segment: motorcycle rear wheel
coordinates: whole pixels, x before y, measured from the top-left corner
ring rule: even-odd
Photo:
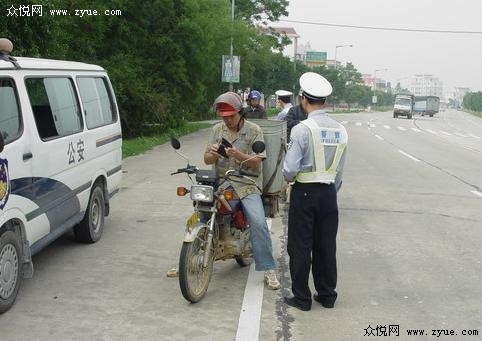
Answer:
[[[207,291],[213,270],[214,256],[214,250],[207,256],[205,251],[207,232],[206,226],[205,228],[200,229],[194,241],[190,242],[184,242],[181,249],[179,264],[179,282],[181,291],[184,298],[191,303],[195,303],[201,300]],[[203,266],[203,260],[205,256],[209,257],[208,262],[206,267]]]

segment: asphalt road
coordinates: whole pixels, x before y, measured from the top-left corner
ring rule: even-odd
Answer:
[[[290,290],[285,242],[286,211],[272,221],[272,236],[283,287],[281,291],[261,291],[262,309],[258,318],[259,340],[363,340],[377,335],[386,340],[435,339],[432,329],[442,340],[473,340],[481,338],[482,330],[482,231],[482,120],[458,111],[444,111],[432,118],[415,116],[414,120],[392,118],[390,113],[367,113],[333,116],[345,125],[349,134],[349,153],[344,176],[344,184],[339,194],[340,222],[338,239],[339,299],[334,309],[324,309],[316,303],[308,313],[285,307],[281,296]],[[93,245],[79,245],[69,233],[34,257],[35,277],[24,281],[16,303],[9,312],[0,316],[0,340],[233,340],[237,335],[242,306],[250,299],[245,285],[252,274],[249,268],[241,268],[233,261],[218,262],[206,297],[199,304],[189,304],[181,295],[177,279],[167,278],[164,272],[177,263],[185,221],[192,209],[189,199],[175,196],[175,187],[189,184],[185,176],[169,176],[170,172],[185,166],[185,161],[174,153],[169,145],[162,145],[143,155],[125,159],[123,167],[125,172],[121,191],[112,201],[111,217],[107,218],[103,239]],[[208,132],[204,130],[182,138],[182,151],[193,164],[201,165],[201,158]],[[408,330],[423,330],[425,336],[408,336]]]

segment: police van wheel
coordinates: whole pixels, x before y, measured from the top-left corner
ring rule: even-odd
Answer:
[[[14,302],[18,292],[22,278],[20,269],[21,261],[21,244],[16,234],[11,231],[7,231],[0,236],[0,313],[3,313],[10,309]]]
[[[92,190],[86,212],[84,218],[78,225],[74,227],[74,233],[77,241],[87,243],[94,243],[100,239],[103,232],[105,212],[105,204],[104,193],[101,185],[97,184]]]

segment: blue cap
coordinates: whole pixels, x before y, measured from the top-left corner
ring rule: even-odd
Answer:
[[[261,97],[261,93],[259,91],[255,90],[251,90],[248,95],[248,99],[260,99]]]

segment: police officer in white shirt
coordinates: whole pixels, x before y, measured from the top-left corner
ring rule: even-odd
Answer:
[[[311,310],[312,298],[308,283],[311,266],[315,289],[313,299],[326,308],[333,308],[337,295],[336,289],[337,279],[336,250],[336,238],[338,227],[337,191],[340,188],[348,138],[345,127],[326,115],[322,109],[326,99],[332,92],[332,86],[322,75],[308,71],[300,77],[301,97],[301,105],[308,114],[308,118],[292,128],[291,137],[283,167],[283,173],[286,180],[294,183],[291,190],[288,224],[288,236],[287,249],[290,258],[289,262],[293,296],[284,298],[286,303],[301,310]]]
[[[292,92],[284,90],[278,90],[274,93],[277,95],[277,106],[279,106],[282,110],[278,113],[277,118],[277,120],[285,120],[287,114],[289,110],[293,105],[291,103],[291,97],[293,94]]]

